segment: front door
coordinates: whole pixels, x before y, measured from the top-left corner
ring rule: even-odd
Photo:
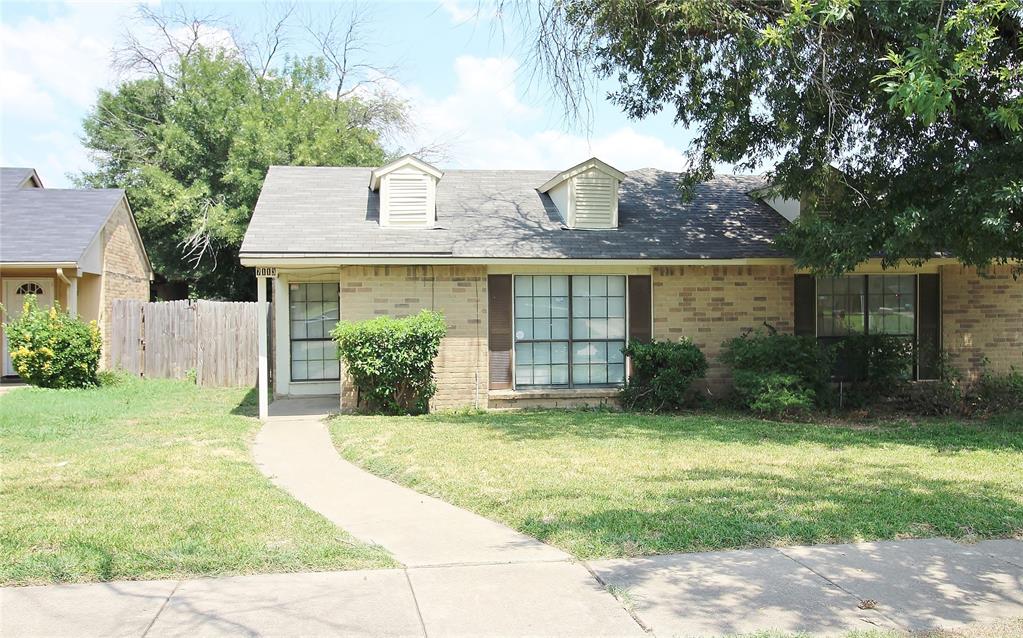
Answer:
[[[3,321],[8,322],[20,316],[26,295],[34,294],[40,308],[48,308],[52,306],[54,301],[54,279],[42,278],[24,278],[14,279],[4,278],[3,303],[6,313]],[[8,376],[17,374],[9,355],[6,332],[3,339],[2,357],[3,361],[3,375]]]

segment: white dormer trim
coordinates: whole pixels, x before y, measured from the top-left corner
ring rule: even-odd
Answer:
[[[370,190],[379,190],[380,225],[386,227],[429,228],[436,224],[436,186],[444,172],[412,156],[406,155],[371,172]]]
[[[624,180],[627,176],[625,173],[615,168],[595,157],[592,157],[560,173],[552,178],[537,190],[542,193],[547,193],[561,183],[591,169],[596,169],[603,173],[613,177],[620,182]]]
[[[410,167],[414,168],[433,177],[437,182],[442,178],[443,172],[435,167],[411,155],[405,155],[388,164],[373,170],[371,174],[370,189],[376,192],[380,187],[381,179],[385,176],[401,168]]]
[[[554,176],[539,188],[539,192],[549,194],[567,226],[574,229],[612,229],[618,227],[618,192],[621,182],[627,177],[625,173],[594,157]]]

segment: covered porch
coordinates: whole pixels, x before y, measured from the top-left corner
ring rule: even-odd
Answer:
[[[292,416],[307,416],[333,413],[340,409],[341,374],[330,332],[340,318],[340,267],[257,267],[257,301],[260,305],[258,328],[259,332],[259,413],[261,419]]]

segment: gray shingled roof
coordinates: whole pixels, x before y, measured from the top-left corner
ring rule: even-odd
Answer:
[[[371,168],[277,167],[270,168],[240,251],[244,258],[269,254],[378,255],[413,255],[466,258],[687,259],[721,259],[786,256],[771,242],[789,223],[774,210],[746,194],[765,184],[758,176],[719,176],[698,186],[693,201],[683,202],[677,189],[679,174],[651,169],[632,171],[621,185],[618,230],[572,230],[565,228],[551,199],[535,190],[558,172],[554,171],[446,170],[437,190],[437,227],[433,229],[384,229],[378,224],[379,194],[368,189]]]
[[[0,168],[0,263],[38,262],[43,263],[77,262],[105,223],[113,210],[124,196],[124,191],[117,189],[74,189],[18,188],[33,169],[19,168]]]

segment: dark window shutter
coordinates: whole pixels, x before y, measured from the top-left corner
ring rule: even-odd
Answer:
[[[941,347],[940,292],[939,274],[919,274],[918,279],[918,297],[917,302],[918,324],[917,344],[918,360],[918,379],[935,379],[938,374],[938,360]]]
[[[510,389],[512,385],[512,358],[513,336],[512,297],[512,275],[489,275],[488,280],[488,317],[489,325],[488,332],[489,354],[489,389]]]
[[[629,275],[628,283],[629,341],[650,342],[652,338],[651,293],[651,277],[647,275]]]
[[[796,274],[794,284],[794,335],[816,336],[816,284],[815,279],[812,275],[802,274]]]

